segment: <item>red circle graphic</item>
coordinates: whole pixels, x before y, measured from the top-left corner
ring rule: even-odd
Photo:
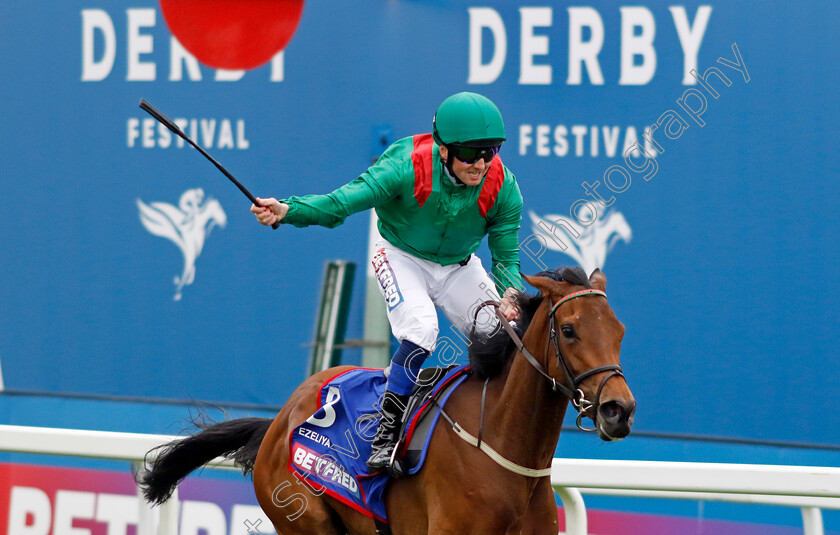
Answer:
[[[256,68],[264,64],[287,45],[296,31],[303,9],[304,0],[160,0],[163,15],[171,32],[181,44],[202,63],[214,68],[233,70]]]

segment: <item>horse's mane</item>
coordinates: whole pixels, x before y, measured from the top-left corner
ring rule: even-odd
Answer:
[[[469,349],[469,361],[478,377],[483,379],[497,376],[503,369],[515,351],[515,344],[506,331],[500,327],[491,336],[476,334],[471,337]],[[515,299],[520,309],[520,316],[514,328],[520,339],[529,326],[537,309],[543,301],[543,294],[528,295],[520,292]],[[559,269],[540,272],[536,276],[544,277],[559,281],[565,281],[571,284],[591,288],[590,281],[581,267],[564,267]]]

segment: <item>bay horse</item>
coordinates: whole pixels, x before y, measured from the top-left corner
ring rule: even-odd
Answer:
[[[475,372],[452,394],[444,409],[451,425],[441,419],[434,430],[424,467],[415,476],[391,479],[384,498],[393,535],[486,533],[501,534],[556,535],[559,531],[556,503],[548,475],[569,401],[580,411],[577,424],[585,416],[591,419],[599,437],[607,442],[628,436],[637,405],[620,370],[619,355],[624,329],[606,300],[606,278],[597,268],[588,279],[581,268],[568,268],[523,278],[541,293],[534,296],[520,295],[520,329],[527,327],[521,339],[506,328],[487,340],[472,342],[469,353]],[[354,367],[340,366],[312,375],[294,391],[276,418],[243,418],[206,426],[196,434],[163,446],[138,482],[150,503],[166,502],[179,482],[195,469],[218,456],[228,456],[252,474],[257,501],[281,535],[374,535],[378,530],[373,520],[325,493],[319,494],[288,469],[290,433],[319,409],[319,389],[329,378]],[[467,432],[491,448],[497,459],[464,440],[456,431]]]

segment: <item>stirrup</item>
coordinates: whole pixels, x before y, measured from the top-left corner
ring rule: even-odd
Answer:
[[[387,468],[389,475],[393,478],[397,478],[406,475],[400,462],[397,458],[397,453],[399,450],[403,440],[398,440],[395,444],[391,454]]]
[[[396,451],[396,442],[389,441],[381,446],[379,448],[372,452],[366,463],[369,468],[375,470],[386,468],[390,465]]]
[[[379,430],[373,441],[372,451],[366,463],[369,469],[376,470],[385,468],[389,465],[395,449],[395,443],[393,430],[385,428]]]

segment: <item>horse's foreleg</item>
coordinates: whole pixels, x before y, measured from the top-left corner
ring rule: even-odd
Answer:
[[[521,535],[555,535],[559,532],[557,507],[553,490],[550,485],[550,479],[547,477],[542,477],[538,483],[530,499],[522,525]]]
[[[388,512],[392,533],[400,535],[421,535],[442,533],[444,532],[431,529],[428,517],[427,491],[429,484],[426,476],[428,471],[422,471],[418,474],[411,477],[392,480],[386,494],[386,508]]]

